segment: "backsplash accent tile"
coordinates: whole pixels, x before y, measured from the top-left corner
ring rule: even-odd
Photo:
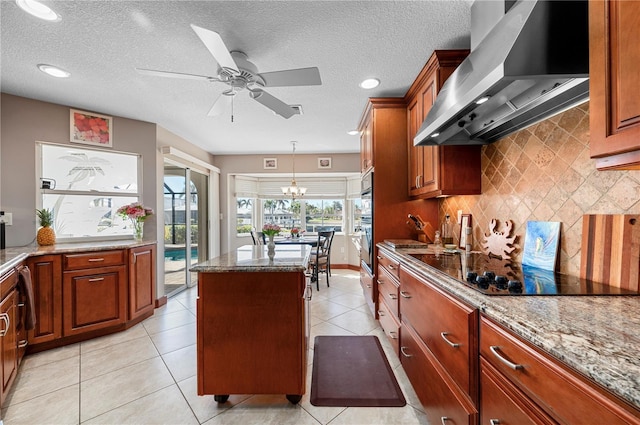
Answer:
[[[582,215],[587,214],[640,214],[640,171],[597,171],[589,153],[589,103],[578,106],[482,148],[482,195],[443,198],[439,204],[441,222],[447,213],[456,218],[457,209],[472,215],[474,249],[479,250],[485,233],[489,232],[489,222],[494,218],[499,221],[499,229],[507,219],[514,222],[513,234],[519,235],[515,259],[520,262],[527,221],[561,221],[560,272],[578,275],[580,267],[580,249],[582,234]],[[457,227],[454,234],[460,235]]]

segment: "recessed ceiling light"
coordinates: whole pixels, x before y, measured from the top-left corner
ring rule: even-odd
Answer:
[[[28,13],[36,17],[47,21],[56,22],[61,20],[60,15],[55,12],[47,6],[37,1],[33,0],[16,0],[16,4],[23,10]]]
[[[479,105],[484,103],[489,100],[490,96],[485,96],[480,98],[475,102],[475,103]]]
[[[43,64],[37,64],[38,68],[43,72],[51,76],[59,78],[66,78],[70,77],[71,74],[69,72],[57,67],[51,65]]]
[[[359,84],[360,87],[364,89],[371,89],[376,87],[380,84],[380,80],[379,80],[375,78],[369,78],[371,79],[366,79]]]
[[[357,130],[351,130],[347,132],[347,134],[353,136],[358,135],[361,133]]]

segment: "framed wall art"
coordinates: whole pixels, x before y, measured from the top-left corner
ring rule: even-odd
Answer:
[[[112,147],[113,128],[112,123],[112,117],[89,112],[71,109],[70,112],[70,140],[71,142],[104,147]]]
[[[263,168],[266,169],[277,169],[277,158],[263,158]]]
[[[331,169],[332,167],[332,159],[329,157],[321,157],[323,158],[318,158],[318,168],[321,169]]]

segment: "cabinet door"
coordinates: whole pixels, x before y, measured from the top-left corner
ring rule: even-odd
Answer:
[[[28,331],[28,343],[31,345],[54,340],[62,336],[62,264],[60,255],[45,255],[43,256],[30,257],[27,262],[32,278],[36,319],[35,328]]]
[[[16,291],[12,290],[0,303],[0,347],[2,386],[0,389],[0,405],[3,403],[17,372],[17,362],[18,354],[15,324],[16,322]]]
[[[115,266],[98,269],[92,269],[64,272],[63,304],[64,314],[64,336],[74,335],[122,324],[126,321],[127,287],[125,266]]]
[[[366,121],[361,131],[361,171],[363,173],[373,166],[373,124],[372,126],[373,121],[372,117],[373,111],[371,111],[369,117],[367,117]]]
[[[155,288],[156,284],[155,273],[155,244],[129,249],[129,320],[133,320],[148,314],[154,310],[155,306]]]
[[[425,146],[417,149],[422,150],[422,164],[420,188],[419,193],[426,193],[434,191],[439,188],[439,153],[440,147],[436,146]],[[427,83],[420,93],[422,106],[421,123],[427,116],[435,101],[437,90],[436,84],[437,80],[437,71]]]
[[[409,192],[410,196],[418,195],[422,177],[421,173],[422,165],[422,153],[423,147],[417,147],[413,145],[413,140],[419,129],[422,122],[421,117],[422,119],[420,98],[416,96],[409,104],[407,109],[408,115],[408,147],[409,169],[409,178],[408,182],[409,186]]]
[[[589,1],[590,49],[590,148],[592,157],[616,156],[596,160],[597,168],[640,168],[640,89],[640,30],[640,2],[615,0],[605,1]]]

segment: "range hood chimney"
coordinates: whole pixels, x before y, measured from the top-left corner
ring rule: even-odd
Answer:
[[[414,139],[414,145],[451,145],[488,144],[519,130],[588,100],[589,88],[588,1],[525,0],[511,1],[476,0],[472,6],[472,51],[444,84],[424,122]]]

